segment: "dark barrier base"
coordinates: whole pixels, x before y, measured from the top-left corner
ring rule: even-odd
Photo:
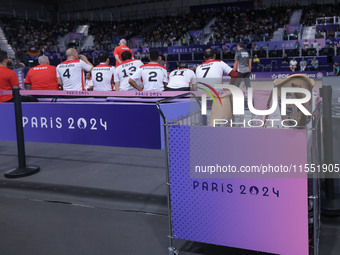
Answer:
[[[326,216],[340,216],[340,195],[338,194],[332,194],[332,196],[331,197],[327,197],[326,194],[322,194],[321,206],[322,208],[322,214]]]
[[[24,168],[15,168],[8,171],[3,175],[7,178],[19,178],[29,176],[39,172],[40,171],[40,167],[36,166],[28,166]]]

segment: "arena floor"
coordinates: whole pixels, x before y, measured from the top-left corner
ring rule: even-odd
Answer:
[[[28,163],[41,166],[40,174],[20,179],[4,179],[3,172],[17,165],[16,142],[0,142],[0,254],[5,255],[72,255],[105,255],[109,254],[126,255],[167,255],[168,240],[167,235],[167,210],[165,192],[165,164],[164,151],[143,149],[59,144],[27,143],[26,147]],[[183,255],[203,254],[208,255],[242,255],[265,254],[256,252],[176,240],[176,247],[180,248]],[[336,255],[340,249],[340,218],[324,218],[322,226],[321,247],[321,255]]]

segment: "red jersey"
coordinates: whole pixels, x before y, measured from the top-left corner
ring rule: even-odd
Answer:
[[[118,55],[121,62],[123,62],[122,57],[121,59],[121,55],[124,51],[128,51],[131,52],[132,56],[132,58],[134,57],[133,53],[129,47],[125,45],[119,45],[121,46],[117,46],[114,51],[114,56]],[[118,62],[117,65],[119,64]]]
[[[19,83],[16,73],[8,68],[3,66],[0,66],[0,90],[12,90],[12,87],[20,84]],[[0,102],[5,102],[13,98],[13,96],[11,95],[0,95]]]
[[[32,88],[32,90],[57,90],[59,89],[58,85],[56,68],[57,67],[49,65],[44,64],[31,68],[27,74],[25,79],[25,83],[30,84],[31,84]]]

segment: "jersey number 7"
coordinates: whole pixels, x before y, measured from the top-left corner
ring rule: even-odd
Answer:
[[[210,67],[206,67],[201,69],[206,71],[205,72],[203,76],[204,79],[207,75],[210,69]]]

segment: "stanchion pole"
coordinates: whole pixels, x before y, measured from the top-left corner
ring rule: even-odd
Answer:
[[[327,164],[333,164],[333,148],[332,115],[332,87],[330,86],[323,86],[321,89],[322,100],[323,108],[323,133],[324,155],[324,163]],[[327,198],[333,198],[334,194],[334,179],[329,176],[327,177],[325,181],[326,195]]]
[[[22,110],[21,97],[19,89],[13,89],[13,94],[15,110],[16,131],[17,137],[17,141],[18,159],[19,167],[17,168],[12,169],[6,172],[4,175],[7,178],[18,178],[32,175],[40,171],[40,167],[36,166],[27,166],[26,163],[25,147],[24,140],[24,134],[22,118]]]
[[[323,151],[324,163],[328,165],[334,164],[333,159],[333,144],[332,107],[332,86],[323,86],[321,89],[322,100],[323,106],[323,123],[322,121],[323,129]],[[335,195],[335,190],[334,173],[329,173],[325,181],[325,196],[322,198],[321,203],[322,212],[327,215],[338,216],[340,215],[340,197]]]

